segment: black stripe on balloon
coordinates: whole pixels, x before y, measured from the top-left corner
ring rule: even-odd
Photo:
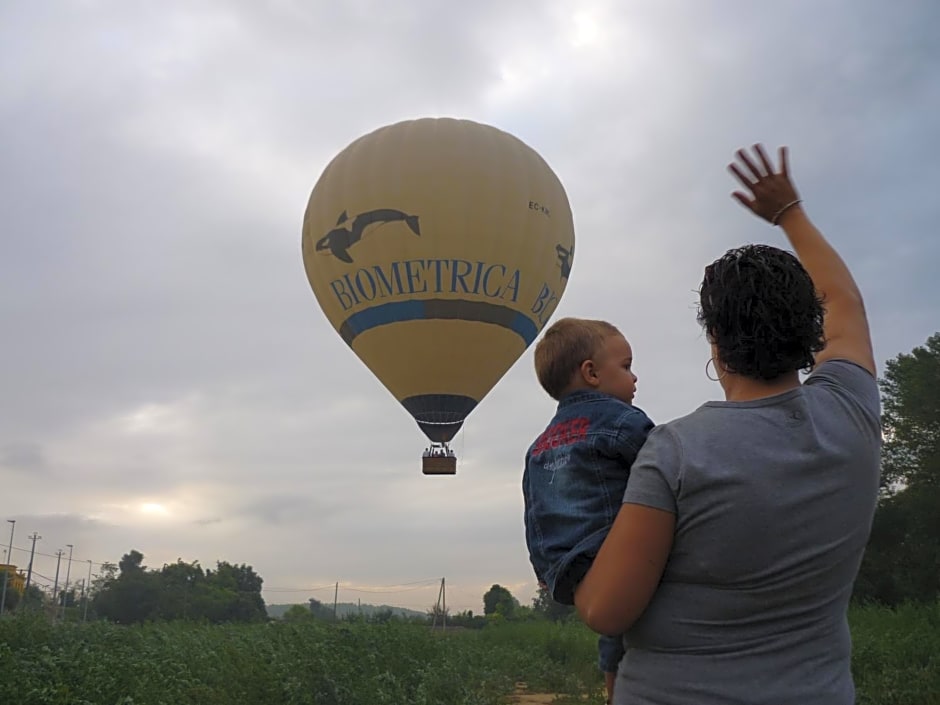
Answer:
[[[414,417],[421,429],[431,441],[441,443],[451,441],[460,429],[464,421],[478,403],[475,399],[466,396],[445,394],[427,394],[408,397],[400,401],[406,410]]]

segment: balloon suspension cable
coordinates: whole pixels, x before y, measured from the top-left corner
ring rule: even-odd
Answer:
[[[465,444],[466,426],[464,425],[460,432],[459,456],[461,460],[461,465],[463,465],[465,461]]]
[[[425,449],[423,457],[456,457],[454,452],[449,446],[448,442],[434,442],[432,441],[429,447]]]

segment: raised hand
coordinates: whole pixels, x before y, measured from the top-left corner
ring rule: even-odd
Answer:
[[[754,149],[757,159],[753,161],[742,148],[735,153],[743,166],[732,163],[728,168],[752,195],[739,191],[733,192],[732,196],[755,214],[776,226],[785,212],[798,205],[801,201],[789,177],[788,152],[785,146],[779,148],[780,172],[775,172],[761,144],[755,144]]]

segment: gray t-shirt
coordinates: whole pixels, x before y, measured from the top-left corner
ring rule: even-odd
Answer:
[[[689,415],[654,428],[634,463],[623,501],[675,512],[677,524],[673,548],[661,582],[648,608],[625,636],[626,653],[621,663],[615,690],[615,703],[670,705],[746,704],[850,705],[856,701],[850,667],[851,640],[847,622],[848,602],[869,534],[879,486],[881,436],[878,385],[871,374],[849,361],[833,360],[819,365],[801,387],[764,399],[745,402],[708,402]]]

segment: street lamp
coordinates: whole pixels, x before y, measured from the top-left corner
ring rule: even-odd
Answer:
[[[67,544],[67,547],[70,549],[67,567],[67,572],[64,589],[62,595],[63,595],[62,604],[63,602],[62,611],[63,619],[65,616],[68,597],[68,589],[70,572],[70,568],[72,560],[73,544]]]
[[[88,604],[90,600],[90,583],[91,577],[92,561],[88,558],[88,576],[86,584],[85,597],[85,601],[83,613],[83,617],[82,621],[85,622],[87,619]]]
[[[2,591],[2,598],[0,598],[0,617],[3,613],[5,608],[5,601],[9,579],[10,567],[12,564],[12,547],[16,520],[7,520],[11,525],[11,529],[9,545],[7,553],[7,563],[4,569],[4,577]]]

